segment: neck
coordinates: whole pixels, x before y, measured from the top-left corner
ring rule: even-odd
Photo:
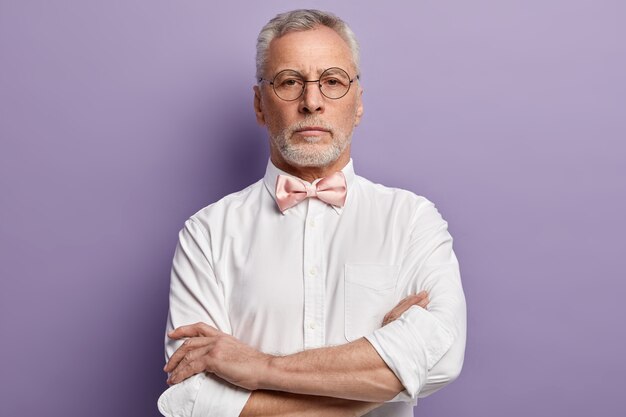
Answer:
[[[290,164],[286,161],[284,159],[280,153],[274,149],[270,149],[270,159],[275,166],[281,170],[289,174],[311,183],[317,179],[325,177],[339,171],[347,165],[350,159],[350,148],[348,146],[337,160],[326,166],[310,166],[303,167]]]

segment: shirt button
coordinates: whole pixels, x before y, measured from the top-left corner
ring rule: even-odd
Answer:
[[[317,326],[315,322],[310,322],[309,325],[308,325],[310,329],[315,330]]]
[[[309,271],[309,273],[311,276],[315,276],[317,273],[317,268],[315,267],[311,267]]]
[[[313,219],[309,221],[309,224],[310,228],[315,228],[316,226],[316,224],[315,219],[314,221]]]

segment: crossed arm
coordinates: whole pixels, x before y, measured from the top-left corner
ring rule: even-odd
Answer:
[[[420,224],[414,228],[404,266],[406,274],[411,277],[405,293],[414,294],[423,288],[432,296],[427,311],[408,302],[396,310],[405,311],[402,316],[390,314],[385,319],[382,327],[367,336],[344,345],[307,351],[282,357],[273,357],[254,350],[232,337],[225,304],[209,258],[208,236],[202,226],[195,221],[189,220],[182,232],[173,263],[168,325],[172,332],[165,346],[170,360],[165,370],[171,373],[169,383],[174,385],[159,398],[159,408],[165,416],[199,414],[227,416],[280,416],[360,416],[390,399],[402,401],[428,395],[444,386],[456,377],[462,366],[465,341],[465,305],[456,258],[452,250],[452,240],[439,214],[429,205],[422,210]],[[179,324],[198,319],[213,326],[203,331]],[[207,374],[177,384],[186,378],[199,373]],[[225,360],[230,351],[234,360]],[[182,345],[174,339],[186,339]],[[246,355],[232,354],[243,350]],[[193,294],[203,294],[201,300]]]
[[[305,395],[274,391],[268,391],[260,390],[253,392],[241,413],[239,417],[277,417],[284,416],[307,417],[353,417],[361,416],[383,404],[382,403],[364,402],[337,398]]]
[[[172,356],[164,370],[170,372],[168,383],[175,384],[196,373],[209,372],[235,385],[253,391],[240,416],[244,417],[259,416],[361,416],[395,396],[405,388],[367,340],[362,338],[343,345],[309,350],[286,356],[273,356],[255,350],[229,335],[203,323],[197,323],[193,325],[179,327],[168,335],[174,339],[186,338],[185,342]],[[383,324],[391,322],[413,305],[426,307],[429,298],[425,292],[405,298],[386,315]]]

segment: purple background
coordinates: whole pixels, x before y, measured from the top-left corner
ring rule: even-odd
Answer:
[[[306,6],[332,10],[349,22],[361,41],[365,118],[353,137],[356,172],[377,182],[409,189],[434,201],[448,222],[461,265],[470,314],[465,368],[458,381],[417,405],[416,416],[622,416],[626,348],[623,300],[626,290],[623,271],[626,200],[626,55],[625,2],[596,0],[371,2],[291,1],[15,1],[0,0],[0,415],[5,416],[157,416],[155,401],[164,387],[163,342],[170,265],[178,232],[186,218],[209,203],[262,177],[268,153],[265,132],[255,124],[252,106],[255,37],[263,24],[279,11]]]

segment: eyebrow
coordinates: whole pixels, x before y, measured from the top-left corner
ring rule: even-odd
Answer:
[[[323,69],[319,68],[315,70],[317,70],[316,77],[321,77],[322,73],[331,69],[336,68],[333,70],[328,72],[328,74],[332,75],[337,72],[340,72],[337,70],[342,70],[346,72],[347,74],[347,71],[342,69],[341,67],[330,67],[328,68]],[[292,68],[282,68],[284,69],[280,69],[274,74],[277,74],[283,71],[287,71],[288,70],[298,74],[298,75],[304,79],[306,78],[302,72]]]
[[[341,69],[338,67],[331,67],[326,70],[328,75],[329,74],[332,75],[336,73],[340,73],[344,72],[347,73],[345,70]],[[320,73],[320,77],[321,75],[323,73]],[[334,69],[335,68],[337,69]]]

